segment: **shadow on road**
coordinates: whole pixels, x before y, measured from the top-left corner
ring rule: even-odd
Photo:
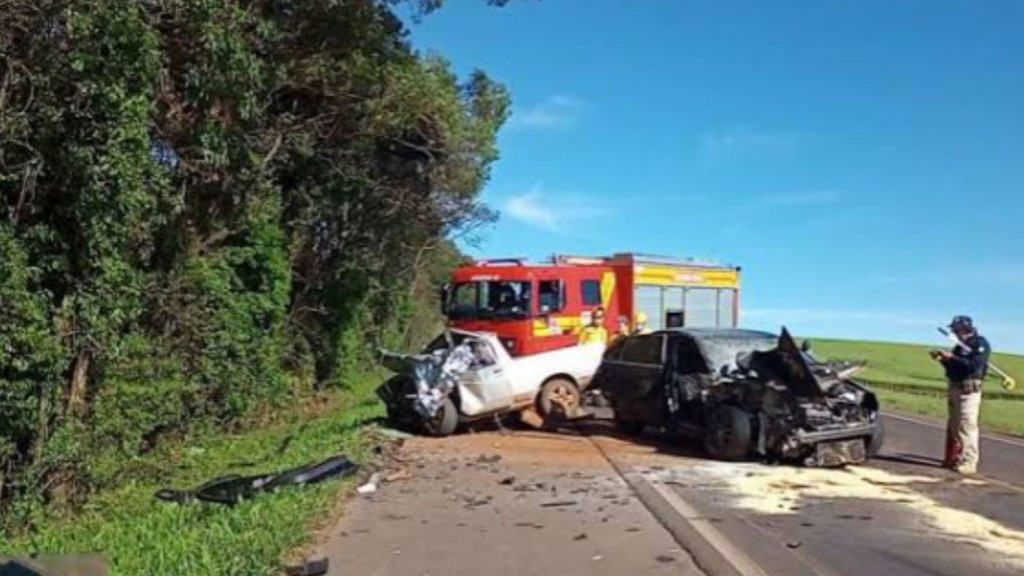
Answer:
[[[874,457],[874,460],[888,462],[903,464],[914,466],[930,468],[942,468],[942,462],[938,459],[909,453],[887,454],[883,453]]]

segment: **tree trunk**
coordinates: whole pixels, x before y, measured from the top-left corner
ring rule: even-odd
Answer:
[[[88,377],[88,373],[91,361],[91,357],[87,351],[81,350],[75,360],[69,389],[68,410],[68,417],[71,419],[79,419],[85,414]]]
[[[51,391],[47,389],[47,383],[40,384],[39,392],[40,398],[38,412],[38,418],[36,432],[31,449],[31,458],[33,462],[38,462],[42,455],[43,449],[49,437],[50,412],[52,404]]]

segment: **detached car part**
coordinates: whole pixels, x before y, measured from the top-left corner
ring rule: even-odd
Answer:
[[[336,456],[318,463],[294,468],[276,473],[248,476],[229,475],[217,478],[190,490],[162,489],[155,493],[156,499],[180,503],[188,503],[195,500],[226,505],[235,505],[262,492],[272,491],[283,487],[318,483],[337,477],[352,475],[358,470],[358,465],[352,462],[346,456]]]

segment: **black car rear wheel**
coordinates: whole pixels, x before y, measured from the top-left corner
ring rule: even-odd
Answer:
[[[737,460],[746,457],[750,452],[752,446],[753,432],[750,415],[742,409],[727,405],[722,405],[712,409],[707,418],[704,439],[704,446],[709,455],[715,458],[727,460]]]

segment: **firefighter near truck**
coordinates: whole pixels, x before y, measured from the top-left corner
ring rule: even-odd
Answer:
[[[452,328],[496,334],[512,357],[527,355],[576,345],[578,330],[591,322],[591,314],[599,307],[605,310],[605,328],[609,334],[617,334],[623,324],[632,328],[640,312],[648,318],[646,329],[655,330],[674,328],[735,328],[739,321],[741,267],[735,266],[624,253],[606,257],[555,256],[550,263],[536,264],[517,258],[482,260],[457,268],[444,295],[444,311]]]
[[[381,362],[396,375],[377,390],[387,407],[390,421],[437,437],[453,433],[459,424],[512,414],[537,427],[581,416],[581,397],[600,365],[604,344],[580,344],[578,331],[592,323],[595,310],[605,309],[605,331],[614,335],[622,325],[632,329],[634,319],[642,312],[650,330],[691,327],[734,328],[739,320],[739,267],[619,254],[609,257],[556,256],[547,264],[532,264],[520,259],[480,260],[456,269],[444,293],[444,310],[449,323],[446,331],[417,355],[382,351]]]

